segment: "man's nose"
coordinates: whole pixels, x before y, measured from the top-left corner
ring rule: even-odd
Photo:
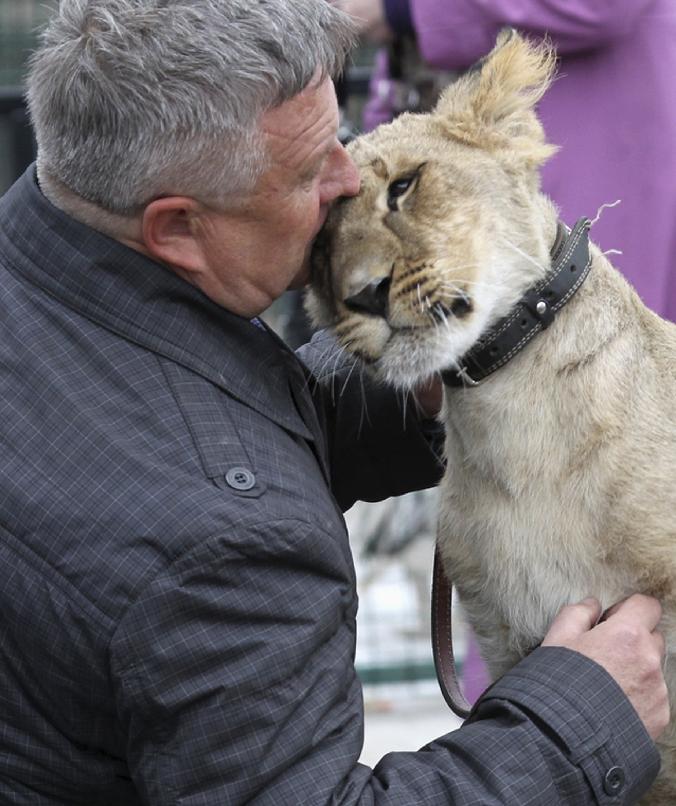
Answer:
[[[320,200],[322,204],[328,204],[340,197],[358,195],[360,187],[360,175],[357,167],[343,146],[341,145],[334,157],[331,173],[323,183]]]

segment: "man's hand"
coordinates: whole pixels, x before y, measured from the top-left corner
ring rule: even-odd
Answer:
[[[393,33],[387,22],[384,9],[384,0],[328,0],[335,6],[352,17],[360,36],[376,44],[380,44],[390,41],[393,37]]]
[[[636,594],[610,608],[602,622],[598,623],[602,608],[596,599],[586,599],[580,603],[563,608],[552,624],[542,643],[543,646],[563,646],[585,655],[605,668],[621,687],[640,717],[651,737],[655,739],[663,732],[669,721],[669,703],[667,689],[662,670],[665,648],[663,636],[656,629],[662,614],[660,603],[652,597]]]

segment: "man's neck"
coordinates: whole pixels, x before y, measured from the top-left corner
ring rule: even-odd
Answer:
[[[40,189],[50,203],[76,220],[142,253],[147,254],[143,247],[142,238],[142,225],[139,217],[125,216],[109,212],[86,200],[69,189],[65,185],[42,168],[38,162],[37,172]]]

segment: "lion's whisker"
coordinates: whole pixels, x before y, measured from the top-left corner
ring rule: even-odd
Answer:
[[[353,372],[355,368],[360,362],[358,357],[355,357],[351,367],[348,371],[346,379],[342,387],[339,397],[342,397],[347,387]]]
[[[622,201],[621,199],[617,199],[614,203],[604,203],[598,208],[596,217],[591,221],[590,226],[592,226],[598,222],[602,215],[605,209],[611,209],[619,205]]]
[[[365,419],[369,427],[371,423],[368,412],[367,399],[364,378],[365,364],[361,362],[359,375],[361,394],[361,402],[362,402],[360,414],[360,418],[357,436],[360,437],[363,425]]]
[[[490,283],[487,281],[482,280],[478,281],[461,280],[459,280],[454,282],[449,280],[440,283],[438,287],[457,291],[461,291],[463,290],[462,286],[466,286],[470,285],[480,289],[482,288],[491,289],[503,290],[508,287],[504,284],[498,283]]]
[[[444,271],[449,270],[455,272],[464,271],[470,269],[478,269],[482,266],[478,262],[474,262],[465,264],[451,264],[443,263],[443,266],[439,267],[437,265],[443,262],[439,260],[433,263],[433,268],[440,268]]]
[[[331,395],[332,403],[335,405],[336,400],[335,395],[335,382],[338,364],[343,355],[343,354],[352,342],[352,340],[346,340],[337,352],[333,364],[333,370],[331,373]]]
[[[331,354],[334,349],[338,346],[338,356],[342,355],[347,350],[347,345],[342,345],[337,342],[331,341],[320,353],[317,359],[317,366],[323,366],[327,357]],[[311,376],[314,382],[314,388],[315,390],[319,382],[319,378],[315,376]],[[308,378],[307,382],[309,389],[310,378]]]
[[[544,266],[537,261],[530,255],[511,242],[509,239],[502,237],[501,240],[508,246],[525,259],[544,273],[548,272],[547,271],[547,267]]]
[[[402,428],[405,429],[406,421],[407,405],[408,395],[406,390],[402,390]]]
[[[325,362],[325,358],[329,355],[338,343],[339,352],[345,351],[346,347],[341,347],[339,343],[335,342],[332,342],[321,351],[317,359],[317,366],[323,366]],[[320,382],[320,377],[316,375],[311,375],[306,381],[306,388],[308,389],[312,388],[312,392],[316,390]],[[312,387],[309,386],[312,382]]]

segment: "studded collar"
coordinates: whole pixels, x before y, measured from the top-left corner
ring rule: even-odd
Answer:
[[[502,319],[469,350],[458,362],[458,367],[450,368],[441,373],[443,383],[449,387],[475,387],[519,353],[536,335],[546,329],[554,320],[557,313],[572,297],[587,277],[591,264],[588,235],[591,222],[586,218],[580,218],[570,232],[561,222],[558,226],[556,240],[551,252],[552,266],[545,279],[529,289],[509,314]]]

